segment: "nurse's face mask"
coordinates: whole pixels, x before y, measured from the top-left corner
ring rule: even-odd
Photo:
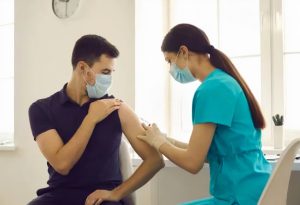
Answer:
[[[95,77],[95,82],[93,85],[89,84],[85,78],[84,79],[86,83],[86,88],[89,98],[100,98],[104,96],[107,92],[112,82],[112,75],[110,74],[97,74],[90,68],[89,68],[92,72]]]
[[[183,83],[181,84],[192,82],[197,80],[195,78],[190,71],[189,67],[188,66],[188,59],[187,57],[186,66],[183,68],[181,68],[176,64],[179,54],[180,51],[179,51],[176,56],[175,60],[176,61],[171,63],[171,67],[169,72],[174,79],[180,83]]]

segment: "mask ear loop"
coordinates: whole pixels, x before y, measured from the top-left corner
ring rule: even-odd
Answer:
[[[188,54],[187,52],[187,57],[186,64],[185,68],[189,69],[189,62],[188,58]]]
[[[86,87],[88,83],[85,77],[85,70],[83,70],[82,73],[82,77],[84,81],[86,83]]]
[[[184,68],[189,70],[189,64],[188,55],[188,51],[187,53],[186,64]]]
[[[179,57],[180,50],[179,50],[176,55],[174,63],[175,64],[177,65],[178,55]]]
[[[85,81],[86,85],[90,85],[84,76],[83,76],[84,81]],[[93,72],[94,75],[96,76],[95,72],[92,70],[92,68],[88,69]],[[84,71],[83,71],[84,72]],[[86,71],[87,72],[87,71]],[[83,75],[84,75],[84,74]]]
[[[177,52],[176,58],[175,58],[175,64],[176,64],[180,52],[180,50]],[[186,66],[184,68],[188,68],[189,66],[188,56],[187,55]],[[187,54],[188,55],[188,54]]]
[[[180,52],[180,50],[179,50],[176,55],[175,62],[176,63],[178,59]]]

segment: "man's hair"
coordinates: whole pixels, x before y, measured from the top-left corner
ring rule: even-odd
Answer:
[[[75,69],[77,64],[79,61],[83,61],[87,63],[90,67],[93,66],[94,63],[99,60],[99,58],[102,54],[106,54],[110,57],[114,58],[118,57],[119,53],[118,49],[104,38],[100,36],[96,35],[85,35],[76,41],[73,51],[72,56],[72,60],[73,70]]]

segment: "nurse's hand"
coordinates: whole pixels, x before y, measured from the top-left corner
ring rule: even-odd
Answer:
[[[142,126],[143,126],[145,130],[145,133],[146,134],[137,136],[137,137],[155,148],[159,151],[160,146],[164,144],[165,143],[167,143],[166,134],[162,133],[159,129],[156,124],[152,124],[151,126],[148,126],[143,123]]]
[[[107,201],[112,201],[116,202],[119,201],[119,200],[114,193],[114,191],[104,190],[97,190],[92,193],[86,198],[85,205],[100,205],[102,202]]]

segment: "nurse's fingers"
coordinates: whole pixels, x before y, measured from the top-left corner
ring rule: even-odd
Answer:
[[[138,135],[137,138],[143,141],[147,142],[147,138],[146,140],[147,136],[142,135]]]
[[[142,127],[146,130],[150,129],[149,128],[149,126],[148,126],[144,123],[142,123]]]
[[[158,127],[155,122],[154,124],[153,122],[152,127],[154,128],[158,128]]]

